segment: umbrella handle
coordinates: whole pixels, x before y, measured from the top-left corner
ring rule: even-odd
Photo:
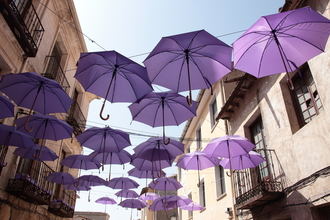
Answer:
[[[287,82],[289,86],[290,90],[294,90],[294,86],[292,81],[290,77],[289,78],[289,73],[287,73]]]
[[[231,173],[227,171],[226,174],[229,178],[230,176],[231,178],[232,174],[229,174]]]
[[[167,137],[163,136],[163,142],[166,146],[167,145],[170,143],[170,138],[165,138]]]
[[[191,90],[188,96],[186,96],[186,99],[189,106],[192,106],[192,99]]]
[[[110,117],[108,113],[106,117],[104,117],[102,116],[104,109],[106,100],[105,99],[101,108],[100,113],[99,115],[101,119],[105,121],[109,119],[109,118]]]
[[[28,126],[30,119],[31,114],[30,113],[27,119],[24,124],[24,129],[30,133],[31,133],[33,129],[29,127]]]

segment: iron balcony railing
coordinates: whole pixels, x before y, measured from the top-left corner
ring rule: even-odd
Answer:
[[[57,187],[60,187],[60,192],[58,195],[54,196],[51,202],[50,202],[48,210],[55,215],[66,218],[72,218],[74,214],[74,211],[76,199],[76,192],[74,191],[64,190],[62,186],[57,185]]]
[[[8,25],[12,31],[19,43],[21,47],[24,51],[26,56],[31,57],[35,57],[37,53],[40,44],[45,30],[37,13],[32,3],[32,0],[0,0],[0,9]]]
[[[255,168],[236,171],[235,170],[233,174],[235,198],[235,205],[239,207],[250,208],[255,204],[260,204],[265,201],[263,196],[268,193],[279,193],[283,192],[283,188],[285,185],[284,173],[281,167],[277,157],[275,151],[270,149],[262,149],[257,151],[265,158],[265,162],[264,162]],[[277,196],[279,194],[273,194]],[[272,198],[270,195],[268,198]]]
[[[48,63],[46,71],[42,74],[44,76],[50,79],[52,79],[58,82],[62,87],[67,94],[69,94],[70,89],[70,85],[60,64],[61,58],[56,56],[47,56],[46,58],[48,59],[47,62]]]
[[[17,168],[16,174],[14,178],[9,180],[7,187],[7,191],[14,195],[15,195],[31,203],[42,205],[48,205],[51,197],[53,193],[53,183],[47,181],[47,177],[54,172],[48,165],[43,162],[30,160],[21,158],[18,169]]]
[[[73,104],[72,104],[67,118],[67,122],[73,127],[74,131],[74,133],[76,136],[82,133],[84,130],[86,123],[86,119],[77,101],[78,100],[74,100]]]

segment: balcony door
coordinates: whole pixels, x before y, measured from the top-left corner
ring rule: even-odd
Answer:
[[[60,48],[56,42],[55,44],[52,51],[50,56],[48,56],[48,63],[45,74],[46,76],[47,77],[55,80],[61,83],[61,81],[59,78],[59,71],[61,71],[61,64],[62,54]]]

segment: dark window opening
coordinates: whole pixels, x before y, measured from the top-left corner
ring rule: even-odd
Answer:
[[[196,133],[196,137],[197,151],[199,151],[202,147],[201,138],[202,140],[201,128],[197,129]]]
[[[212,128],[215,124],[217,115],[217,103],[216,99],[214,99],[210,106],[210,114],[211,126]]]
[[[199,195],[200,205],[204,207],[206,207],[206,203],[205,190],[205,184],[204,180],[201,180],[199,184]]]
[[[216,185],[216,189],[217,197],[219,197],[225,193],[226,192],[225,185],[225,180],[224,171],[223,167],[219,166],[217,167],[215,167],[215,173]]]

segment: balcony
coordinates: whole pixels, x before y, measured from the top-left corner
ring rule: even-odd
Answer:
[[[21,47],[25,53],[25,56],[30,57],[35,57],[37,53],[38,49],[44,33],[44,29],[42,25],[39,17],[32,3],[32,0],[0,0],[0,10],[3,16],[11,30],[15,36]]]
[[[238,209],[251,209],[255,207],[264,205],[270,201],[273,201],[280,198],[284,195],[283,189],[284,185],[284,174],[279,163],[274,150],[266,149],[256,150],[264,157],[266,161],[255,168],[236,171],[233,174],[235,197],[235,207]]]
[[[77,101],[75,99],[69,111],[69,114],[66,120],[73,128],[75,130],[73,131],[76,136],[82,133],[84,130],[86,123],[86,119],[83,113],[82,112],[80,107]]]
[[[30,203],[38,205],[48,205],[51,197],[53,193],[53,183],[46,180],[47,176],[54,171],[43,162],[29,160],[25,159],[21,159],[19,166],[16,172],[15,178],[9,180],[6,190],[10,193]]]
[[[60,64],[61,58],[57,56],[47,56],[47,63],[48,63],[46,71],[42,74],[43,76],[56,81],[60,84],[66,93],[69,94],[70,89],[70,85]]]
[[[50,203],[48,209],[48,211],[52,213],[57,216],[65,218],[72,218],[74,214],[75,203],[76,199],[76,192],[74,191],[69,191],[61,189],[62,194],[56,197],[55,195],[53,199]]]

